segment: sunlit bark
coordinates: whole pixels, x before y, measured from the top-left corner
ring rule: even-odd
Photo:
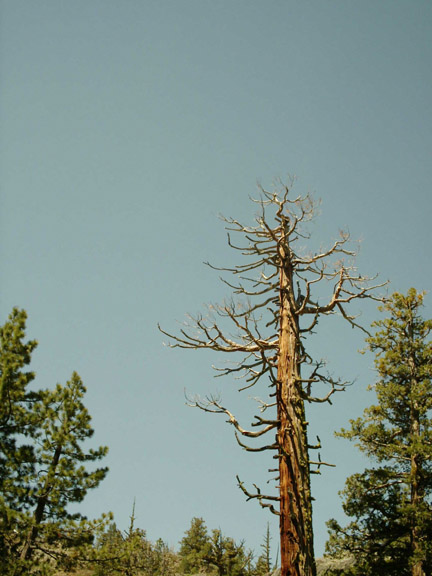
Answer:
[[[310,449],[320,449],[320,440],[314,447],[308,444],[305,402],[331,402],[332,395],[346,385],[322,372],[326,364],[321,360],[316,361],[306,352],[304,338],[316,329],[320,317],[339,314],[354,327],[359,327],[355,316],[348,313],[347,306],[355,299],[368,298],[379,299],[373,294],[378,285],[371,285],[370,279],[359,274],[352,261],[356,253],[347,248],[349,236],[343,232],[329,249],[303,253],[298,245],[309,237],[304,227],[314,214],[315,206],[309,196],[290,199],[290,188],[284,185],[281,194],[271,193],[261,189],[262,197],[257,203],[260,209],[255,226],[248,227],[233,219],[226,219],[229,246],[240,251],[246,262],[230,269],[210,267],[233,274],[237,281],[222,280],[232,289],[235,298],[218,306],[210,306],[208,316],[192,317],[176,336],[162,330],[171,339],[170,346],[191,349],[210,349],[218,352],[243,353],[243,360],[229,367],[217,368],[218,375],[244,377],[245,383],[239,390],[249,390],[265,379],[269,385],[267,398],[257,397],[260,415],[256,415],[252,425],[257,430],[248,430],[242,427],[231,411],[224,407],[219,397],[193,398],[188,403],[207,412],[226,414],[240,446],[250,452],[273,451],[278,462],[277,473],[277,495],[264,495],[256,485],[251,493],[239,478],[239,485],[248,499],[256,499],[260,504],[279,516],[281,545],[281,576],[314,576],[316,571],[314,562],[310,473],[320,473],[320,466],[330,465],[320,460],[312,461],[309,456]],[[257,447],[246,444],[240,437],[259,438],[276,432],[274,440]],[[238,246],[232,239],[232,233],[239,233],[247,242]],[[322,390],[316,395],[313,388],[322,384]],[[235,328],[232,335],[227,324]],[[269,419],[261,416],[269,411]]]

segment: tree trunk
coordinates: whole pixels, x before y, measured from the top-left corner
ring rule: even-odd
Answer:
[[[416,559],[412,566],[412,576],[426,576],[424,569],[424,561],[415,557],[419,555],[421,534],[418,524],[418,512],[423,502],[423,492],[419,481],[421,477],[421,463],[419,455],[416,453],[411,454],[410,472],[411,494],[411,503],[413,507],[411,533],[411,549],[412,557]],[[410,393],[411,398],[410,415],[410,430],[412,439],[418,444],[420,433],[420,415],[417,396],[419,385],[415,375],[416,371],[416,362],[415,353],[413,350],[410,355],[409,362],[411,372]],[[409,336],[412,346],[414,343],[414,333],[413,320],[411,319],[408,325]]]
[[[280,322],[277,393],[276,392],[279,426],[277,438],[279,451],[280,495],[281,576],[316,576],[313,546],[312,515],[309,463],[307,447],[307,434],[300,372],[301,352],[298,319],[295,313],[296,304],[292,281],[292,266],[286,256],[280,274]]]
[[[418,454],[413,454],[411,457],[411,503],[413,507],[413,516],[411,530],[411,543],[412,557],[414,558],[419,555],[421,546],[420,545],[421,535],[418,523],[418,511],[423,501],[423,497],[421,488],[419,485],[419,478],[421,470]],[[424,569],[424,563],[423,559],[416,559],[415,563],[412,566],[412,576],[426,576]],[[418,436],[420,427],[418,417],[418,412],[414,408],[412,417],[411,430],[413,437]]]
[[[54,474],[58,464],[62,451],[62,446],[57,446],[49,469],[42,494],[39,496],[34,514],[34,523],[30,529],[20,555],[21,560],[27,560],[31,558],[33,550],[33,544],[37,537],[39,530],[39,526],[43,519],[45,508],[48,502],[48,499],[51,488],[50,473]]]

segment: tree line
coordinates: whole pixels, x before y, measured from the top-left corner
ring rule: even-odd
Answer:
[[[243,542],[238,543],[218,529],[209,532],[202,518],[194,518],[180,543],[179,552],[175,551],[160,538],[155,544],[148,540],[145,530],[136,527],[133,509],[129,528],[124,531],[117,528],[111,512],[98,519],[89,520],[77,512],[69,512],[71,505],[82,502],[89,490],[96,488],[107,474],[109,468],[96,466],[109,451],[106,446],[84,449],[94,432],[90,415],[84,404],[86,388],[76,371],[65,385],[57,384],[54,389],[37,389],[33,384],[36,375],[27,368],[37,344],[35,340],[26,340],[26,311],[14,308],[0,331],[0,575],[5,576],[49,576],[60,571],[68,573],[80,569],[88,576],[118,575],[173,576],[177,574],[206,574],[214,576],[262,576],[271,570],[269,527],[265,536],[262,553],[256,558]]]
[[[107,454],[107,446],[86,450],[82,446],[93,434],[90,415],[83,401],[86,389],[79,375],[75,371],[65,385],[58,384],[54,389],[35,389],[32,385],[35,374],[27,368],[37,344],[36,340],[25,341],[26,321],[27,316],[24,310],[14,308],[0,331],[0,539],[1,573],[6,575],[48,574],[52,565],[58,562],[66,567],[73,564],[82,547],[93,540],[95,530],[107,521],[108,516],[90,522],[80,514],[70,512],[70,504],[82,502],[89,490],[97,487],[107,474],[109,468],[93,466]]]
[[[88,572],[94,576],[115,575],[136,576],[176,576],[197,574],[211,576],[264,576],[270,573],[274,567],[271,560],[269,527],[264,537],[261,554],[256,558],[252,551],[246,548],[244,541],[238,542],[227,536],[219,529],[208,530],[203,518],[193,518],[190,526],[179,543],[178,552],[171,548],[160,538],[154,544],[148,540],[145,531],[134,526],[135,517],[132,513],[129,530],[120,531],[113,522],[101,536],[91,550],[87,552],[87,565],[94,565]]]
[[[421,317],[424,295],[411,288],[407,294],[379,295],[382,284],[358,272],[348,234],[344,232],[328,248],[313,250],[304,247],[309,239],[308,225],[316,208],[310,196],[291,198],[291,188],[285,185],[280,193],[261,190],[258,215],[253,227],[226,218],[229,246],[240,251],[245,263],[217,270],[233,275],[235,280],[222,279],[234,293],[230,299],[196,316],[176,334],[161,330],[171,338],[171,346],[189,349],[209,349],[243,358],[237,363],[217,369],[220,376],[244,377],[240,392],[258,386],[257,411],[250,429],[245,428],[218,396],[191,398],[189,404],[206,412],[226,415],[240,447],[249,452],[268,452],[276,463],[269,471],[275,479],[274,491],[266,495],[256,484],[252,490],[238,477],[241,492],[278,517],[280,530],[280,576],[315,576],[317,569],[313,548],[311,476],[329,464],[321,459],[321,440],[311,443],[308,438],[307,404],[332,402],[333,394],[345,389],[347,383],[330,376],[323,360],[313,358],[307,350],[307,338],[319,331],[322,322],[336,315],[366,334],[367,347],[376,356],[376,403],[338,435],[355,441],[375,465],[348,478],[342,498],[344,513],[352,519],[346,527],[330,519],[325,563],[320,562],[319,573],[333,575],[407,574],[421,576],[431,573],[432,559],[432,481],[431,406],[432,343],[429,338],[432,322]],[[25,311],[15,308],[1,330],[0,447],[0,549],[4,575],[46,574],[57,567],[67,570],[84,561],[93,563],[95,574],[196,574],[200,573],[242,576],[268,573],[271,567],[260,555],[256,562],[244,546],[214,530],[209,534],[202,519],[194,519],[176,554],[161,541],[149,543],[143,531],[134,527],[134,513],[128,532],[119,532],[109,514],[91,522],[77,513],[68,512],[68,504],[81,502],[91,488],[97,487],[107,473],[107,467],[96,467],[107,451],[106,447],[84,450],[82,444],[92,436],[91,419],[83,402],[85,387],[76,372],[66,384],[38,391],[32,384],[35,375],[27,369],[36,341],[25,341]],[[366,299],[379,302],[384,318],[377,320],[370,329],[359,324],[354,304]],[[191,539],[201,542],[200,547],[189,546]],[[238,243],[232,238],[235,233],[244,239]]]

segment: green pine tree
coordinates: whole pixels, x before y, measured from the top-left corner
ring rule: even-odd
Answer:
[[[82,446],[94,433],[91,424],[91,417],[83,403],[86,388],[78,374],[74,372],[65,386],[58,384],[54,390],[43,390],[39,392],[39,400],[33,404],[34,412],[40,420],[35,435],[35,472],[29,483],[30,500],[32,512],[20,556],[22,560],[29,560],[36,551],[40,557],[53,541],[56,547],[67,548],[80,544],[91,536],[91,532],[80,524],[82,517],[79,513],[69,513],[68,506],[72,503],[82,502],[89,489],[96,488],[108,473],[108,467],[87,470],[88,464],[102,459],[109,450],[105,447],[84,451]]]
[[[27,481],[34,472],[34,458],[33,447],[29,441],[32,430],[30,423],[31,404],[36,395],[28,391],[28,386],[34,379],[33,372],[25,370],[31,360],[31,355],[38,343],[34,340],[26,341],[26,311],[14,308],[4,325],[0,327],[0,556],[3,561],[3,569],[5,574],[13,568],[14,563],[12,559],[16,556],[20,541],[18,536],[19,532],[20,520],[25,513],[28,498]]]
[[[237,544],[233,538],[224,536],[220,529],[213,529],[210,540],[211,547],[207,560],[210,571],[218,576],[246,576],[250,562],[251,554],[246,551],[244,545],[244,541]]]
[[[93,559],[97,560],[96,565],[95,576],[134,576],[138,574],[154,574],[154,561],[152,547],[151,543],[147,539],[145,531],[132,525],[127,531],[123,532],[118,529],[115,524],[112,524],[100,540]]]
[[[160,537],[153,546],[154,568],[153,576],[175,576],[178,574],[179,560],[177,555]]]
[[[176,576],[179,561],[176,555],[162,539],[158,539],[154,545],[147,538],[145,530],[135,527],[135,504],[134,502],[129,529],[123,532],[113,523],[109,525],[106,531],[102,534],[93,550],[92,559],[96,567],[93,576]]]
[[[26,312],[15,308],[0,331],[0,554],[2,559],[1,574],[15,576],[31,574],[48,574],[58,567],[69,567],[78,561],[82,546],[86,546],[100,523],[104,524],[104,518],[89,523],[77,513],[73,514],[68,511],[69,505],[83,500],[89,489],[97,487],[107,472],[107,468],[88,469],[88,465],[103,458],[107,451],[106,447],[84,450],[82,446],[93,434],[90,415],[83,403],[85,388],[78,374],[74,373],[66,386],[59,385],[53,390],[30,390],[29,385],[34,379],[34,373],[24,370],[31,360],[31,354],[36,346],[36,341],[25,341]]]
[[[186,532],[180,543],[180,548],[179,552],[180,560],[180,566],[183,573],[187,575],[197,574],[201,572],[205,572],[208,568],[211,551],[211,542],[205,522],[202,518],[193,518],[190,527]]]
[[[213,529],[209,535],[203,518],[193,518],[190,527],[181,541],[179,554],[180,562],[180,570],[186,575],[206,574],[214,576],[249,576],[252,557],[252,553],[245,549],[244,542],[236,543],[233,538],[225,536],[220,529]]]
[[[352,476],[347,480],[343,507],[346,514],[355,519],[344,529],[334,520],[330,521],[330,538],[327,551],[334,556],[352,555],[356,564],[343,574],[365,574],[426,576],[432,572],[432,509],[431,505],[432,485],[432,343],[429,338],[432,327],[432,320],[424,320],[421,315],[424,295],[411,288],[406,296],[396,292],[382,309],[388,313],[388,317],[372,324],[378,331],[367,340],[370,350],[375,353],[378,378],[375,388],[378,403],[366,409],[363,416],[351,422],[351,430],[343,430],[339,435],[356,441],[360,449],[379,465]]]

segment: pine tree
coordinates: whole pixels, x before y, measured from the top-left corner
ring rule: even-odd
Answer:
[[[147,539],[146,531],[135,526],[135,503],[134,501],[129,528],[123,532],[117,528],[113,521],[101,535],[90,553],[90,560],[96,567],[94,576],[135,576],[139,575],[152,576],[177,576],[179,560],[175,552],[160,538],[153,544]]]
[[[238,543],[232,538],[224,535],[220,529],[213,529],[209,534],[203,518],[193,518],[190,527],[181,541],[179,553],[181,572],[186,575],[205,574],[216,576],[247,576],[250,572],[252,553],[246,550],[243,542]]]
[[[153,547],[154,567],[154,576],[178,576],[179,559],[177,555],[160,537],[155,543]]]
[[[345,389],[344,383],[327,375],[323,360],[314,360],[306,350],[306,337],[315,331],[320,320],[337,313],[354,327],[358,327],[355,317],[347,308],[357,299],[374,298],[374,288],[365,276],[360,275],[353,263],[355,253],[348,249],[349,234],[342,233],[329,249],[307,252],[303,246],[305,238],[310,238],[305,225],[314,215],[315,206],[310,196],[291,199],[289,186],[284,186],[281,193],[262,190],[262,198],[257,203],[260,210],[254,226],[246,226],[233,219],[226,219],[229,245],[245,257],[244,263],[228,268],[217,269],[234,275],[235,280],[224,280],[236,296],[220,305],[210,306],[207,315],[192,317],[177,336],[162,330],[171,340],[171,346],[189,349],[206,349],[230,354],[234,358],[243,358],[238,363],[219,370],[219,375],[245,377],[245,382],[240,391],[248,390],[265,380],[268,386],[256,393],[259,411],[249,430],[243,427],[218,396],[212,395],[205,399],[191,399],[190,404],[207,412],[225,415],[234,428],[238,445],[250,452],[271,451],[276,461],[277,485],[276,494],[264,494],[258,487],[252,492],[238,479],[239,486],[248,499],[255,499],[279,517],[281,564],[281,576],[314,576],[316,571],[313,546],[311,474],[328,464],[311,456],[310,450],[320,449],[320,441],[313,445],[308,443],[306,408],[308,402],[329,403],[334,392]],[[249,446],[249,439],[269,440],[261,446]],[[232,240],[231,233],[238,233],[242,238],[239,245]]]
[[[395,293],[381,309],[389,313],[388,317],[373,324],[377,332],[367,339],[370,350],[375,353],[378,378],[375,388],[378,403],[366,409],[362,418],[351,421],[351,430],[343,430],[340,435],[356,441],[359,448],[380,465],[349,477],[344,494],[344,511],[354,519],[344,530],[334,519],[329,524],[331,535],[327,550],[334,555],[341,555],[345,551],[353,555],[357,562],[353,573],[369,574],[426,576],[432,569],[432,383],[432,342],[428,339],[432,328],[432,320],[424,320],[421,315],[424,295],[411,288],[406,295]]]
[[[85,388],[78,374],[74,373],[66,386],[57,385],[54,391],[29,389],[34,377],[33,372],[24,370],[31,360],[31,355],[36,346],[36,340],[25,341],[26,311],[14,308],[4,326],[0,328],[0,550],[3,575],[49,574],[58,565],[70,566],[79,554],[79,547],[90,540],[97,525],[105,520],[87,521],[78,514],[68,513],[68,505],[82,501],[88,490],[97,486],[107,473],[106,467],[88,471],[87,466],[103,457],[107,451],[106,447],[85,451],[80,446],[92,436],[91,418],[83,403]]]
[[[79,523],[82,518],[81,514],[68,512],[68,506],[72,503],[81,503],[89,490],[97,487],[109,471],[106,467],[88,471],[87,464],[101,460],[107,453],[108,447],[101,447],[84,451],[81,445],[92,437],[94,432],[91,426],[91,417],[83,403],[86,388],[78,374],[74,372],[65,386],[58,384],[54,390],[43,390],[39,392],[39,399],[33,406],[34,412],[41,421],[35,435],[35,473],[30,480],[30,486],[32,514],[20,555],[21,560],[29,560],[36,550],[41,555],[52,541],[67,548],[78,544],[90,535],[87,530],[83,530]]]
[[[271,557],[271,541],[270,526],[267,522],[267,527],[263,542],[261,545],[262,552],[258,559],[256,564],[255,571],[256,576],[266,576],[270,574],[272,570]]]
[[[184,574],[196,574],[204,571],[208,568],[211,551],[211,542],[205,522],[202,518],[193,518],[191,522],[190,528],[186,531],[184,536],[180,542],[180,547],[179,554],[181,561],[180,565],[181,569]]]
[[[134,503],[129,529],[123,532],[117,528],[116,523],[111,523],[108,528],[100,537],[93,551],[93,555],[92,559],[96,566],[95,576],[134,576],[138,574],[144,573],[152,576],[156,574],[152,545],[147,538],[145,530],[135,527],[135,505]]]
[[[34,471],[34,458],[33,447],[29,441],[32,430],[30,423],[31,403],[35,396],[27,388],[34,378],[34,372],[24,370],[30,363],[32,354],[38,343],[34,340],[25,341],[27,316],[24,310],[14,308],[5,323],[0,329],[0,556],[3,560],[3,569],[5,574],[14,568],[13,558],[16,556],[20,541],[18,536],[21,520],[25,513],[28,498],[27,479]]]
[[[247,552],[244,546],[244,541],[237,544],[233,538],[225,536],[220,529],[213,529],[210,539],[210,549],[209,554],[206,560],[210,570],[218,576],[246,576],[252,554]]]

